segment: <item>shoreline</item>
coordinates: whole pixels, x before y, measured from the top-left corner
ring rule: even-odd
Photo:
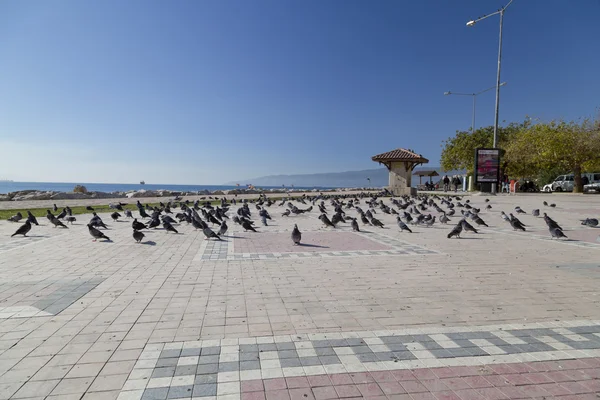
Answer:
[[[68,199],[35,199],[13,200],[0,201],[0,210],[29,209],[49,208],[55,204],[60,208],[67,206],[93,206],[106,205],[109,203],[122,203],[135,205],[138,200],[142,203],[155,203],[173,201],[176,195],[170,195],[168,196],[128,197],[118,197],[114,196],[104,197],[95,197]],[[216,200],[223,198],[229,201],[235,198],[238,201],[246,199],[256,199],[261,193],[270,198],[293,197],[299,197],[305,194],[313,196],[319,193],[323,193],[329,195],[357,195],[363,193],[377,193],[381,192],[381,188],[357,189],[345,189],[314,191],[274,192],[258,192],[235,194],[231,193],[223,194],[192,194],[181,195],[182,199],[193,202],[197,200],[209,200],[209,196]]]

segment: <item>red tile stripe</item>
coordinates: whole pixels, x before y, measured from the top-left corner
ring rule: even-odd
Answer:
[[[555,398],[584,400],[589,399],[599,400],[596,393],[600,393],[600,358],[589,358],[578,360],[571,360],[477,366],[451,367],[336,374],[246,381],[241,382],[241,400],[321,400],[358,398],[408,400],[449,400]]]

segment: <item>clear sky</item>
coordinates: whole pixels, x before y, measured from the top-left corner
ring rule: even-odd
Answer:
[[[496,10],[508,0],[360,0],[302,0],[50,1],[9,0],[0,2],[0,178],[33,181],[127,182],[217,184],[265,175],[346,171],[378,167],[369,157],[397,147],[412,148],[430,159],[430,165],[439,165],[441,141],[460,129],[469,129],[471,122],[471,98],[442,95],[446,90],[473,92],[495,85],[499,16],[492,17],[468,29],[466,21]],[[520,121],[527,115],[546,118],[594,116],[600,103],[600,0],[515,0],[505,14],[502,80],[508,82],[501,92],[501,120]],[[493,124],[494,90],[478,97],[477,126]]]

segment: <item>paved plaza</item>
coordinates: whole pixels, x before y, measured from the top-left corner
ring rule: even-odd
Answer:
[[[150,229],[140,245],[132,239],[131,219],[113,223],[108,214],[100,214],[110,229],[102,231],[112,240],[93,242],[85,224],[91,216],[78,214],[76,223],[67,229],[54,227],[43,217],[26,237],[9,237],[21,224],[0,221],[0,399],[163,400],[167,399],[322,400],[342,398],[399,399],[511,399],[530,398],[599,399],[600,383],[600,229],[580,225],[585,217],[600,218],[600,195],[510,195],[469,197],[471,204],[482,209],[480,214],[489,226],[455,240],[446,237],[459,218],[454,216],[448,225],[415,226],[412,233],[400,232],[394,217],[377,209],[375,216],[386,224],[383,229],[359,223],[362,232],[353,232],[348,222],[329,229],[320,224],[317,206],[310,213],[287,217],[280,216],[286,207],[271,205],[269,226],[261,226],[254,204],[250,206],[259,233],[247,232],[231,221],[224,241],[206,240],[202,232],[185,223],[176,225],[179,235]],[[562,226],[569,240],[552,240],[543,219],[530,215],[535,207],[548,214]],[[516,204],[528,213],[518,215],[528,231],[516,232],[500,216],[500,211],[513,212]],[[295,223],[302,232],[303,244],[295,247],[289,235]],[[542,206],[544,200],[557,204],[555,208]],[[330,217],[334,207],[325,201]],[[357,211],[344,209],[354,218]],[[364,198],[358,206],[367,210]]]

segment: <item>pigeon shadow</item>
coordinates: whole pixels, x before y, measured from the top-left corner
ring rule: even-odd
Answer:
[[[143,242],[139,242],[142,244],[145,245],[155,246],[156,244],[156,242],[152,241],[147,241]]]
[[[222,237],[230,239],[248,239],[247,237],[235,236],[223,235]]]
[[[330,248],[327,246],[323,246],[311,244],[301,243],[299,243],[298,246],[314,248]]]
[[[476,237],[461,237],[457,239],[462,240],[464,239],[467,240],[480,240],[484,238]]]

